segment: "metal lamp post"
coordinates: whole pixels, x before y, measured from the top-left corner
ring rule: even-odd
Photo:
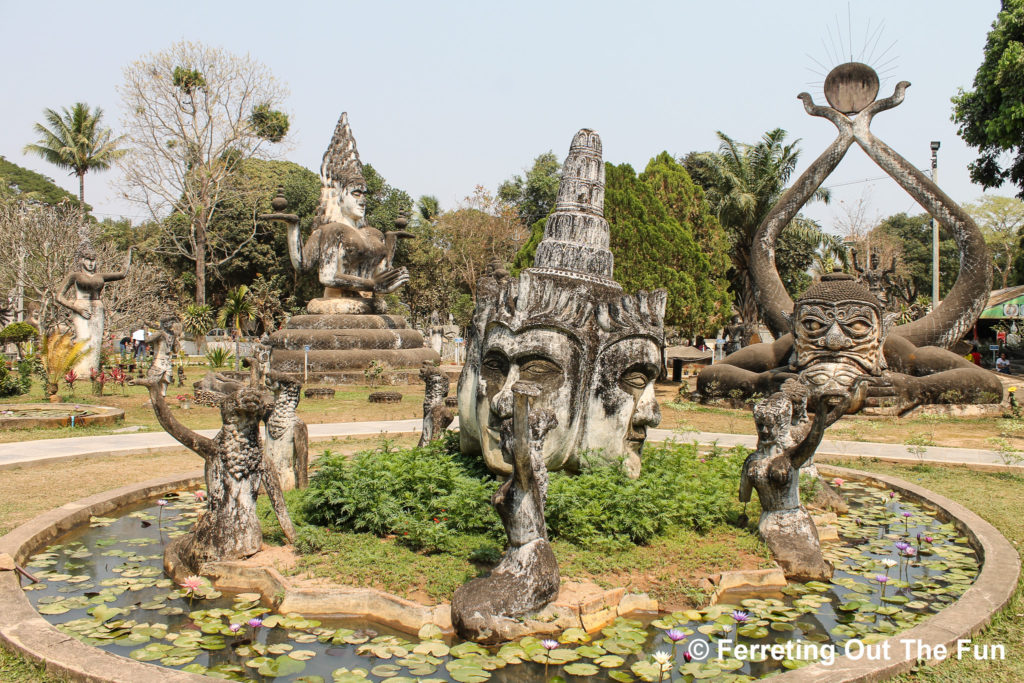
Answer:
[[[933,310],[938,306],[940,293],[939,284],[939,225],[936,219],[932,216],[933,257],[932,280],[932,308]],[[931,168],[932,180],[937,186],[937,152],[940,147],[940,141],[931,141],[930,145],[931,151]]]

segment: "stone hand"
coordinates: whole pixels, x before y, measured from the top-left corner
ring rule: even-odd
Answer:
[[[409,278],[408,270],[404,267],[390,269],[376,274],[372,277],[373,287],[373,291],[379,293],[389,293],[393,292],[405,284]]]
[[[414,233],[407,231],[389,231],[384,234],[387,236],[394,236],[395,238],[406,239],[410,239],[416,237]]]
[[[74,309],[77,314],[81,317],[87,320],[91,318],[91,311],[88,306],[84,305],[77,305]]]

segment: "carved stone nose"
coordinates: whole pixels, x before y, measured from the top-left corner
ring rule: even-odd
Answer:
[[[824,340],[824,344],[828,349],[836,351],[851,347],[853,342],[846,336],[837,323],[833,323],[826,335]]]

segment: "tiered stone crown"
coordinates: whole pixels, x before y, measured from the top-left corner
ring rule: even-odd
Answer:
[[[614,288],[621,289],[612,279],[614,261],[609,246],[609,227],[603,213],[605,184],[605,175],[600,137],[594,130],[582,129],[575,136],[565,161],[554,213],[548,218],[543,239],[537,249],[532,272],[600,282]]]

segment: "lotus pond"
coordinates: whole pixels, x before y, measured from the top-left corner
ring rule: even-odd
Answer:
[[[61,631],[84,642],[130,658],[223,679],[358,683],[367,681],[568,681],[748,680],[813,663],[833,645],[840,655],[846,642],[875,643],[908,628],[957,599],[971,585],[980,570],[977,556],[953,525],[939,520],[929,510],[894,493],[858,483],[841,486],[851,511],[839,517],[840,542],[825,544],[825,554],[838,568],[832,583],[791,584],[779,598],[759,598],[660,615],[654,620],[622,619],[593,635],[574,628],[547,642],[533,636],[492,649],[452,641],[431,625],[412,636],[364,620],[317,620],[271,613],[254,593],[232,594],[212,589],[207,581],[189,588],[174,584],[162,571],[162,545],[191,526],[204,503],[188,491],[121,510],[114,517],[99,517],[29,559],[28,567],[41,582],[24,586],[34,606]],[[721,642],[749,645],[800,644],[786,660],[761,653],[741,659],[715,657]]]

